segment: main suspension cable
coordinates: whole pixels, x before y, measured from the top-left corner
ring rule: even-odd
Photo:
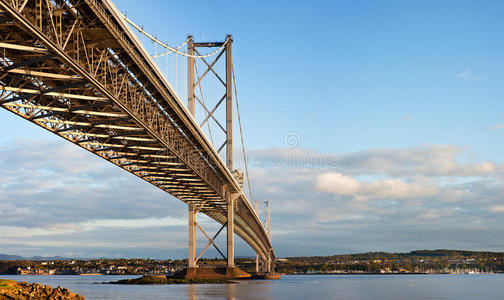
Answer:
[[[237,109],[237,113],[239,124],[241,143],[244,160],[245,169],[248,188],[250,200],[251,204],[253,201],[249,176],[247,159],[244,144],[243,132],[242,127],[238,98],[237,93],[236,81],[234,69],[234,60],[232,63],[232,70],[233,82],[235,97],[236,105]]]
[[[174,52],[173,50],[171,50],[158,54],[151,56],[154,58],[158,58]],[[189,42],[189,39],[185,39],[187,40],[185,41],[177,47],[176,46],[175,50],[178,50]]]
[[[206,58],[214,55],[220,52],[231,39],[229,36],[226,40],[222,45],[222,46],[213,52],[203,55],[192,55],[179,51],[178,49],[185,45],[189,40],[189,38],[182,44],[175,48],[168,45],[162,42],[147,32],[142,28],[137,25],[123,14],[123,17],[127,23],[128,23],[141,33],[150,39],[154,42],[160,45],[165,48],[171,50],[164,53],[160,54],[155,57],[157,57],[171,53],[176,53],[183,56],[194,58]]]

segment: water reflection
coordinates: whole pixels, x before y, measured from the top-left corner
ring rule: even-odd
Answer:
[[[235,300],[235,284],[226,284],[227,290],[227,299],[230,300]]]
[[[188,300],[195,300],[197,299],[196,292],[196,287],[197,289],[196,285],[191,284],[189,285],[188,286]]]
[[[212,299],[226,299],[230,300],[247,299],[268,300],[273,299],[271,296],[272,289],[271,288],[271,284],[266,281],[236,281],[238,282],[227,284],[205,284],[187,285],[186,292],[187,290],[187,299],[191,300]]]

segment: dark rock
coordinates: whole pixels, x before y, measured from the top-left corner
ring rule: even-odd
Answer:
[[[113,282],[107,282],[110,284],[149,284],[153,285],[168,284],[209,284],[230,283],[234,283],[230,281],[222,279],[184,279],[162,276],[143,276],[143,277],[132,279],[125,279]]]
[[[70,292],[68,289],[59,287],[53,288],[49,286],[41,285],[36,283],[18,282],[11,280],[6,280],[0,279],[0,300],[6,299],[11,300],[39,299],[50,300],[85,300],[85,298],[81,295]]]

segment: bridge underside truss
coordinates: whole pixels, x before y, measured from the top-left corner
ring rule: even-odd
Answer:
[[[107,1],[85,0],[0,0],[0,106],[64,138],[160,188],[222,224],[227,222],[226,206],[231,194],[241,192],[238,185],[198,126],[190,116],[145,50],[124,23],[111,3]],[[272,248],[270,241],[257,216],[242,193],[235,205],[235,233],[241,237],[265,259]]]

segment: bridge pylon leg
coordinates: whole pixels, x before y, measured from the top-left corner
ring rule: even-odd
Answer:
[[[227,209],[227,267],[229,268],[233,268],[235,267],[234,262],[234,201],[233,197],[228,198]]]
[[[255,264],[256,262],[255,269],[256,273],[259,272],[259,255],[260,254],[256,253],[256,259]]]
[[[271,271],[271,251],[268,252],[267,263],[267,272],[270,273]]]
[[[226,164],[229,170],[234,170],[233,163],[233,74],[232,45],[232,40],[230,35],[227,36],[228,42],[226,45],[226,109]]]
[[[195,66],[195,58],[193,57],[188,57],[188,73],[187,71],[188,79],[188,109],[193,118],[195,118],[195,86],[194,82],[195,78],[194,76]],[[187,49],[187,53],[190,55],[194,55],[193,38],[190,34],[188,37]]]
[[[196,263],[195,258],[196,254],[195,225],[195,219],[196,213],[193,205],[188,205],[188,246],[189,250],[188,261],[188,267],[191,268],[196,268]]]

